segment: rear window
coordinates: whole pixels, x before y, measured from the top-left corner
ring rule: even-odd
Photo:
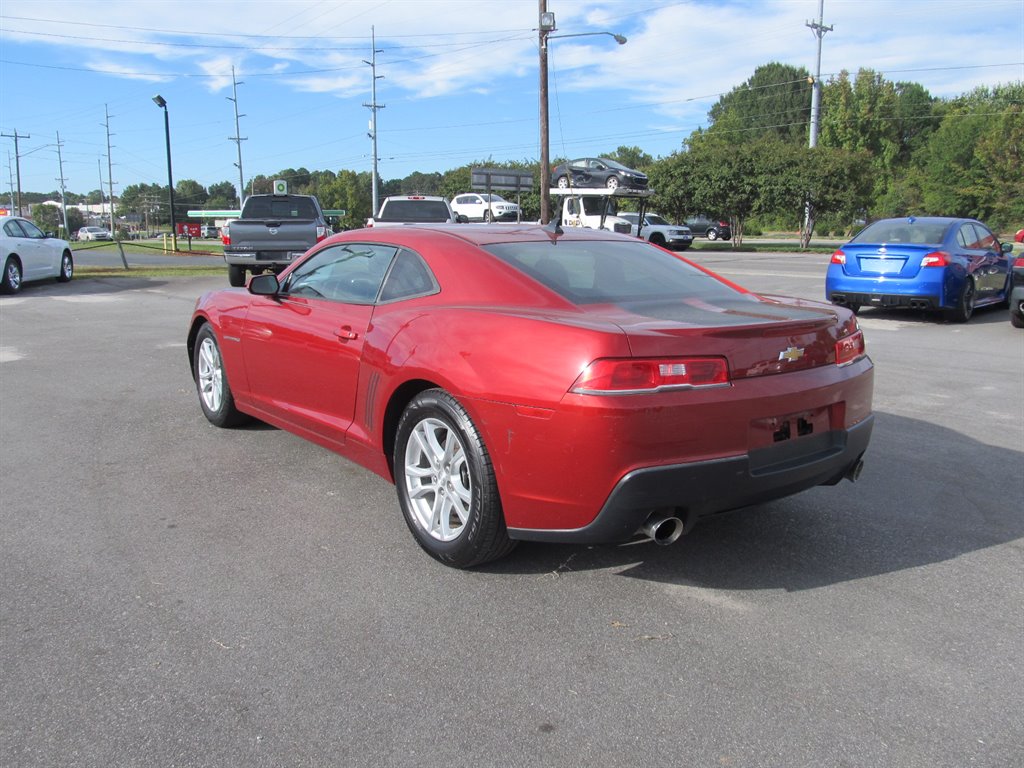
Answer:
[[[553,242],[507,243],[488,245],[485,250],[578,305],[654,301],[701,298],[711,300],[741,295],[731,287],[673,255],[640,241],[579,241],[560,240]]]
[[[936,245],[943,242],[946,230],[950,226],[949,222],[929,222],[905,220],[901,219],[878,221],[868,226],[853,238],[852,243],[875,243],[896,244],[903,243]]]
[[[417,222],[434,223],[450,221],[451,215],[448,206],[444,201],[418,200],[391,200],[384,206],[380,220],[385,221]]]
[[[307,197],[271,198],[259,198],[255,197],[249,199],[245,205],[243,218],[272,218],[313,219],[317,218],[316,209],[311,199]]]

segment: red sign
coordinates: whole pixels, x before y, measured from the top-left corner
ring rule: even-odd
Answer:
[[[197,223],[176,223],[177,233],[180,236],[185,236],[197,238],[201,237],[201,225]]]

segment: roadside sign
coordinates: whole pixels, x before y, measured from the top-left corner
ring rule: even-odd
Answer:
[[[532,190],[532,176],[531,172],[512,169],[482,168],[473,168],[471,172],[471,187],[476,190],[498,190],[522,192]]]
[[[273,183],[273,195],[288,195],[288,188],[287,181],[283,180],[275,180]]]

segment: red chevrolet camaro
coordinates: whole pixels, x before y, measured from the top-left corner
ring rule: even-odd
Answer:
[[[197,300],[186,343],[202,408],[211,423],[232,427],[253,416],[329,448],[394,482],[407,524],[421,547],[443,563],[464,568],[502,557],[520,540],[591,543],[623,541],[645,533],[659,543],[670,543],[702,517],[857,477],[872,428],[873,369],[854,315],[844,307],[755,295],[674,254],[645,242],[610,232],[493,224],[488,226],[410,226],[349,231],[326,239],[280,275],[258,274],[245,289],[214,290]]]

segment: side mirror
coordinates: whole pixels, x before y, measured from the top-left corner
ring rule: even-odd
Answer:
[[[1013,243],[1005,242],[1001,244],[1001,252],[1009,254],[1013,252]]]
[[[280,284],[275,273],[257,275],[251,278],[248,285],[248,291],[252,294],[266,296],[277,296],[280,291]]]

